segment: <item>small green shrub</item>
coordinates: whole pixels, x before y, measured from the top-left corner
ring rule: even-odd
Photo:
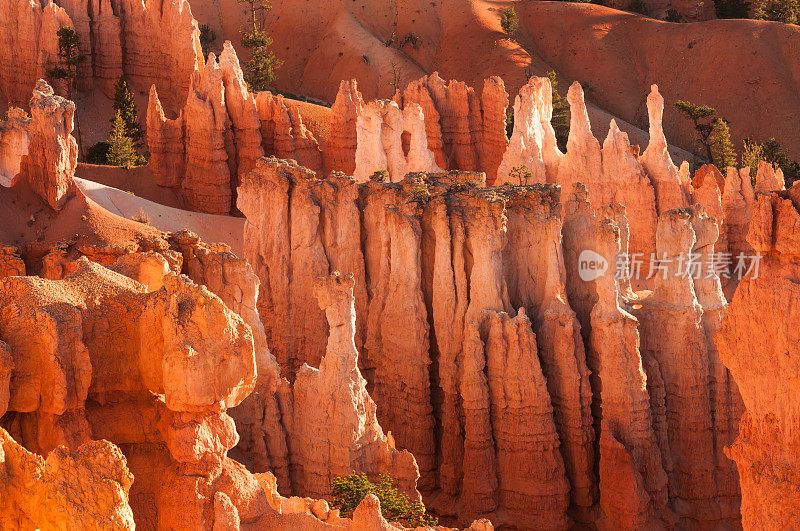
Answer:
[[[509,173],[509,177],[517,180],[520,186],[527,185],[529,181],[532,177],[532,174],[525,165],[513,167]]]
[[[365,474],[352,473],[348,476],[335,478],[331,481],[332,495],[332,507],[339,508],[341,517],[350,518],[358,504],[369,494],[373,494],[379,499],[382,514],[387,521],[400,523],[407,527],[426,526],[436,526],[438,522],[437,518],[426,513],[424,506],[418,502],[412,502],[407,495],[399,493],[393,485],[393,478],[382,474],[377,484],[370,482]]]
[[[515,9],[513,7],[509,7],[502,10],[500,16],[501,27],[506,34],[511,36],[517,32],[519,24],[519,19]]]
[[[415,186],[410,189],[410,193],[414,196],[414,199],[418,200],[422,200],[429,199],[430,195],[426,187],[422,186]]]
[[[387,170],[378,170],[373,173],[371,179],[377,182],[384,182],[388,180],[388,174]]]

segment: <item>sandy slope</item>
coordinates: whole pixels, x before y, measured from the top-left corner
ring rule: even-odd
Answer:
[[[187,228],[199,235],[205,243],[227,243],[238,256],[242,256],[242,239],[244,227],[244,218],[212,215],[186,211],[162,205],[139,197],[118,189],[76,177],[75,181],[83,193],[98,205],[112,214],[128,219],[144,213],[149,220],[149,225],[163,231],[176,231]]]
[[[521,0],[506,2],[477,0],[274,0],[267,26],[275,41],[274,52],[284,63],[278,84],[280,89],[328,100],[333,99],[340,79],[355,77],[366,97],[388,97],[394,92],[395,70],[403,83],[437,69],[443,77],[460,79],[480,88],[483,79],[490,74],[501,75],[513,94],[530,73],[542,74],[553,67],[559,73],[564,89],[573,79],[583,82],[589,101],[637,126],[646,128],[645,98],[651,83],[658,83],[668,103],[683,99],[714,106],[731,122],[737,145],[743,136],[777,137],[800,159],[800,128],[795,127],[800,113],[800,27],[760,21],[720,20],[688,24],[671,24],[591,4]],[[192,0],[193,9],[200,23],[215,19],[218,27],[226,27],[224,38],[235,34],[241,11],[232,0]],[[664,119],[668,137],[680,147],[697,150],[689,125],[670,106]],[[500,31],[498,12],[507,5],[514,5],[521,17],[522,28],[513,42]],[[398,44],[409,33],[417,37],[417,46],[408,43],[398,50]],[[395,45],[388,47],[383,44],[394,34]]]

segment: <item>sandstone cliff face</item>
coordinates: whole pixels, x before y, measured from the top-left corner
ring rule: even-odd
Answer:
[[[189,94],[177,118],[167,118],[155,86],[151,86],[147,115],[147,143],[151,155],[150,166],[157,184],[178,189],[191,209],[212,214],[228,214],[235,207],[237,187],[244,175],[255,167],[256,161],[266,153],[297,160],[305,166],[315,169],[322,169],[322,154],[314,137],[304,126],[296,107],[286,105],[282,97],[263,91],[256,97],[247,91],[238,59],[230,43],[226,41],[218,61],[212,52],[206,64],[192,74]]]
[[[355,155],[357,144],[356,125],[358,116],[363,110],[364,101],[357,87],[357,81],[353,80],[341,80],[335,100],[331,109],[331,121],[324,156],[325,167],[330,170],[342,172],[347,175],[352,175],[355,171]],[[431,120],[429,118],[425,120],[426,132]],[[426,118],[430,115],[423,108],[423,113]]]
[[[389,180],[396,182],[401,180],[408,172],[432,172],[441,171],[434,161],[434,153],[428,149],[424,126],[424,118],[421,107],[416,104],[407,104],[401,112],[397,103],[387,100],[376,100],[364,106],[357,119],[356,128],[357,145],[354,177],[361,182],[368,180],[375,172],[387,172]]]
[[[288,161],[262,160],[239,189],[239,207],[249,219],[246,226],[247,254],[264,286],[258,306],[277,359],[290,378],[302,362],[319,366],[325,327],[307,292],[313,278],[335,270],[355,270],[355,343],[364,345],[359,363],[377,407],[377,417],[382,427],[391,431],[397,446],[413,452],[420,470],[419,490],[426,496],[439,492],[437,509],[467,519],[480,514],[503,514],[509,522],[543,523],[556,529],[568,526],[567,480],[574,482],[573,501],[587,515],[597,493],[592,474],[592,435],[588,378],[577,320],[565,302],[563,265],[559,256],[560,224],[556,189],[549,187],[522,193],[486,191],[473,187],[477,174],[412,174],[399,184],[373,181],[359,185],[350,179],[334,176],[324,180]],[[512,345],[525,341],[519,356],[541,358],[542,380],[522,396],[498,386],[497,375],[481,380],[482,366],[496,371],[506,353],[500,344]],[[528,491],[514,478],[523,473],[509,464],[519,455],[537,454],[544,468],[528,471],[549,485],[544,491]],[[553,452],[537,445],[521,447],[508,443],[519,428],[550,438]],[[519,408],[540,411],[541,419],[524,429],[509,420]],[[540,245],[554,249],[531,266],[524,263],[532,258],[521,250]],[[535,317],[533,326],[521,314],[509,325],[514,305]],[[497,452],[504,457],[488,471],[484,456]],[[499,322],[482,314],[483,310],[506,312]],[[435,419],[442,423],[442,438],[434,437]],[[542,500],[543,507],[533,510],[529,497]],[[530,386],[527,377],[520,376],[520,386]],[[482,471],[497,479],[485,482]],[[544,229],[536,229],[542,220],[549,220]],[[520,406],[503,405],[518,399]],[[466,372],[468,355],[473,368]]]
[[[26,450],[11,438],[7,432],[0,427],[0,525],[5,528],[30,529],[85,528],[117,530],[134,530],[134,518],[127,500],[133,477],[126,465],[126,458],[117,447],[107,441],[91,441],[72,451],[60,447],[52,451],[45,459]]]
[[[375,404],[366,390],[366,382],[359,372],[354,339],[356,328],[355,308],[353,292],[354,278],[333,273],[330,277],[317,279],[314,284],[314,291],[328,322],[330,331],[327,347],[318,369],[304,365],[297,374],[293,388],[294,398],[293,407],[294,415],[289,429],[291,436],[291,456],[293,483],[297,492],[316,497],[330,494],[330,479],[339,476],[345,476],[352,471],[367,473],[373,479],[380,473],[387,473],[396,479],[399,489],[410,495],[411,499],[420,499],[415,485],[419,474],[414,458],[409,452],[396,450],[390,434],[387,439],[378,423]]]
[[[754,250],[763,255],[757,271],[751,271],[739,285],[720,328],[715,337],[721,360],[730,371],[739,387],[746,411],[742,417],[737,440],[726,452],[736,463],[740,479],[742,498],[742,526],[746,529],[780,528],[797,525],[800,490],[798,486],[797,414],[791,404],[796,397],[796,390],[790,381],[797,372],[796,354],[797,330],[790,318],[797,296],[797,253],[798,187],[794,186],[788,190],[759,195],[756,202],[747,240]],[[760,315],[775,316],[768,319],[753,318]]]
[[[8,113],[8,119],[0,122],[0,186],[9,186],[13,178],[19,173],[22,157],[27,154],[29,149],[30,119],[26,113],[18,108],[11,108]]]
[[[11,104],[22,105],[37,79],[45,77],[48,71],[57,61],[57,30],[64,26],[73,27],[81,40],[81,51],[87,58],[78,70],[77,90],[88,91],[97,86],[109,99],[114,97],[114,85],[123,73],[137,91],[146,92],[154,83],[166,97],[170,110],[177,109],[186,97],[192,72],[203,66],[199,38],[199,30],[187,0],[164,0],[148,3],[135,0],[62,0],[42,6],[27,0],[3,0],[0,11],[11,15],[5,23],[0,23],[0,33],[10,45],[5,53],[12,54],[13,50],[19,50],[23,55],[0,56],[5,67],[0,72],[0,92]]]
[[[291,161],[264,158],[245,178],[239,190],[238,206],[246,216],[246,254],[262,284],[257,307],[279,364],[290,381],[322,362],[327,326],[323,313],[313,305],[313,280],[336,270],[353,271],[355,320],[352,339],[359,351],[358,367],[375,402],[377,420],[391,433],[398,448],[413,452],[419,469],[418,491],[436,511],[463,519],[489,515],[498,524],[560,528],[579,522],[608,529],[731,524],[737,522],[739,497],[736,472],[723,450],[735,437],[742,408],[738,390],[711,340],[725,314],[726,304],[713,260],[721,231],[730,229],[724,219],[709,217],[702,206],[662,213],[655,241],[640,237],[638,245],[653,245],[661,258],[652,294],[632,292],[632,276],[618,267],[618,254],[628,252],[636,228],[628,226],[628,209],[617,203],[596,207],[587,186],[573,182],[571,195],[562,202],[553,184],[483,188],[481,177],[470,172],[411,173],[397,183],[374,179],[363,183],[335,174],[324,179]],[[557,158],[551,168],[593,167],[600,172],[594,186],[599,195],[612,189],[603,175],[619,174],[649,192],[644,203],[633,185],[626,193],[634,212],[656,214],[653,188],[625,137],[613,127],[603,149],[595,143],[600,159],[583,156],[584,147]],[[725,215],[717,176],[701,174],[696,189],[684,187],[713,211]],[[605,276],[587,281],[578,275],[579,256],[586,248],[598,253],[608,264]],[[678,274],[680,256],[692,254],[701,274],[695,277]],[[507,440],[550,440],[555,452],[538,445],[507,445]],[[525,360],[525,377],[509,372],[509,356]],[[537,462],[524,480],[509,462]],[[576,133],[572,145],[593,145],[588,136]],[[527,421],[510,421],[524,407]],[[506,367],[501,387],[496,367]]]
[[[727,419],[736,415],[730,408],[738,399],[738,390],[727,382],[729,375],[714,364],[715,354],[710,338],[718,326],[719,314],[726,307],[719,280],[707,263],[718,235],[718,228],[714,219],[706,216],[700,208],[669,210],[660,216],[656,242],[659,263],[655,278],[655,290],[636,312],[640,322],[642,352],[657,434],[669,480],[673,508],[685,525],[709,525],[723,520],[733,524],[738,518],[739,497],[729,462],[721,454],[722,447],[734,438],[736,426]]]
[[[24,0],[3,0],[0,10],[4,14],[0,27],[0,34],[7,45],[0,55],[0,95],[9,105],[24,106],[28,104],[29,96],[38,79],[46,78],[48,70],[57,64],[58,57],[58,40],[57,31],[63,26],[73,26],[72,22],[65,10],[52,2],[42,7],[41,3]]]
[[[53,94],[52,88],[43,81],[39,80],[30,102],[31,110],[29,152],[22,158],[20,178],[24,178],[32,189],[46,201],[55,210],[59,210],[76,189],[73,179],[78,155],[78,144],[72,135],[75,105],[71,102]]]

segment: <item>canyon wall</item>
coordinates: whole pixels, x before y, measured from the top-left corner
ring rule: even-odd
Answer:
[[[798,332],[791,317],[798,301],[798,238],[797,227],[800,220],[800,188],[796,185],[787,190],[757,195],[747,237],[747,243],[762,256],[739,285],[715,339],[721,359],[738,384],[746,410],[741,420],[738,439],[725,453],[737,463],[742,495],[742,524],[745,529],[787,528],[798,525],[800,503],[800,470],[797,432],[799,417],[793,405],[797,390],[793,382],[798,372],[797,352]]]
[[[256,160],[265,153],[296,159],[313,169],[322,169],[322,154],[313,135],[303,126],[297,107],[285,105],[282,97],[264,91],[256,97],[247,91],[238,58],[230,43],[226,42],[219,59],[211,52],[206,63],[192,73],[188,97],[177,118],[168,118],[155,85],[151,86],[147,114],[147,142],[151,157],[149,164],[156,184],[178,189],[191,209],[212,214],[229,214],[235,207],[236,190],[242,176],[253,168]]]
[[[573,522],[600,523],[607,528],[638,528],[646,523],[693,526],[734,525],[739,517],[735,467],[722,451],[735,437],[741,398],[710,340],[726,308],[719,278],[691,277],[682,278],[674,265],[663,282],[656,276],[653,295],[631,291],[631,275],[616,278],[618,252],[627,250],[632,232],[623,204],[592,205],[587,187],[578,182],[564,203],[554,183],[484,188],[483,175],[469,172],[410,173],[399,183],[376,176],[364,183],[337,173],[325,179],[292,161],[261,159],[240,185],[237,205],[246,216],[245,253],[262,285],[257,306],[277,360],[289,381],[322,362],[327,339],[325,315],[314,305],[313,280],[334,271],[351,271],[354,282],[354,342],[360,352],[358,364],[377,407],[377,418],[398,445],[416,456],[423,500],[440,514],[457,516],[463,523],[480,516],[499,524],[565,529]],[[653,244],[665,261],[695,252],[708,263],[721,226],[699,206],[686,210],[668,210],[660,215]],[[608,261],[608,275],[588,281],[579,278],[578,253],[590,249]],[[544,467],[524,471],[508,464],[522,460]],[[572,158],[582,160],[583,148],[574,148]],[[626,488],[637,494],[636,500],[622,495]]]
[[[198,27],[187,0],[158,0],[154,2],[143,2],[139,0],[62,0],[46,3],[43,8],[39,2],[27,0],[3,0],[0,4],[0,34],[8,45],[0,54],[0,96],[11,105],[24,105],[37,79],[49,77],[48,71],[58,63],[58,37],[56,33],[63,25],[73,28],[80,39],[80,50],[86,57],[79,67],[76,82],[77,90],[88,91],[96,87],[109,98],[114,97],[114,85],[123,73],[136,91],[145,92],[154,84],[166,95],[170,111],[176,110],[186,98],[192,73],[202,66]],[[66,96],[63,86],[56,84],[57,92]]]

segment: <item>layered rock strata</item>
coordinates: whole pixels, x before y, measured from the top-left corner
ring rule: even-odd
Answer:
[[[301,164],[316,169],[322,168],[322,154],[314,137],[305,127],[295,106],[286,105],[282,97],[264,91],[256,97],[247,91],[239,61],[231,44],[226,41],[218,61],[213,52],[204,66],[192,74],[189,94],[177,118],[167,118],[155,86],[151,86],[147,114],[148,135],[147,142],[151,155],[150,166],[157,184],[178,189],[191,209],[214,214],[228,214],[235,208],[237,187],[243,175],[253,169],[257,160],[265,153],[298,160]]]
[[[740,480],[742,500],[742,525],[744,529],[788,528],[798,524],[800,500],[800,468],[798,464],[798,415],[793,405],[797,391],[792,381],[797,371],[797,328],[791,318],[798,299],[798,236],[796,228],[800,219],[800,191],[796,185],[787,190],[758,195],[747,239],[754,250],[762,255],[758,266],[753,268],[740,283],[715,338],[721,360],[730,371],[739,387],[746,410],[739,426],[738,438],[725,452],[736,462]],[[771,316],[764,320],[753,316]]]
[[[720,313],[724,311],[725,303],[716,271],[707,264],[719,231],[714,218],[708,218],[700,208],[669,210],[660,216],[656,241],[658,261],[655,265],[654,291],[634,313],[640,321],[641,348],[653,412],[653,419],[669,481],[672,507],[686,526],[712,526],[722,521],[734,526],[739,516],[739,497],[731,464],[721,453],[722,447],[734,438],[736,425],[728,419],[735,416],[732,405],[738,400],[738,390],[729,383],[729,375],[714,362],[716,355],[710,339],[719,324]]]
[[[109,99],[114,97],[114,85],[123,73],[134,89],[145,93],[153,83],[167,96],[169,109],[175,111],[187,96],[191,74],[202,66],[202,55],[199,39],[199,30],[187,0],[163,0],[152,4],[133,0],[61,0],[40,5],[26,0],[3,0],[0,11],[13,14],[9,23],[0,25],[0,33],[9,44],[7,54],[17,49],[22,55],[0,56],[2,63],[8,66],[0,72],[0,92],[11,104],[22,105],[37,79],[46,77],[48,70],[58,62],[58,30],[64,26],[74,28],[80,40],[80,51],[87,57],[78,68],[77,90],[88,91],[97,86]],[[58,92],[65,95],[59,85]]]
[[[290,378],[302,363],[319,366],[326,330],[307,290],[313,277],[349,267],[355,272],[355,343],[363,342],[364,357],[359,362],[375,400],[380,425],[391,431],[398,446],[414,453],[420,470],[419,491],[439,501],[442,510],[467,518],[482,514],[512,514],[511,521],[526,521],[523,499],[533,493],[523,490],[506,464],[492,473],[498,481],[482,485],[472,464],[486,466],[480,452],[494,451],[541,455],[540,445],[506,448],[508,436],[502,415],[513,415],[503,404],[511,398],[475,373],[462,373],[469,351],[475,367],[498,363],[481,345],[492,327],[506,330],[511,324],[481,325],[483,310],[507,313],[517,324],[530,322],[513,310],[514,306],[532,316],[524,356],[534,349],[541,362],[544,389],[531,390],[517,407],[532,411],[554,411],[549,422],[526,429],[545,430],[550,421],[561,443],[550,441],[560,451],[543,459],[550,465],[535,473],[550,485],[536,496],[546,496],[551,512],[534,517],[560,528],[568,524],[565,481],[571,481],[573,510],[587,518],[596,499],[588,377],[578,323],[565,301],[563,263],[560,256],[561,228],[557,190],[553,187],[482,191],[474,186],[476,173],[412,174],[399,184],[373,181],[362,184],[336,175],[324,180],[291,162],[266,159],[246,177],[239,191],[239,207],[246,215],[247,256],[264,286],[258,304],[270,344],[275,344],[276,357]],[[472,396],[468,419],[459,412],[465,392]],[[524,251],[539,245],[552,250],[535,257]],[[442,439],[435,437],[435,422],[442,424]],[[491,423],[486,416],[493,407],[498,422]]]
[[[329,337],[325,354],[317,368],[304,365],[297,374],[293,387],[293,416],[290,424],[292,477],[296,492],[313,497],[329,496],[331,492],[331,479],[340,476],[345,476],[354,471],[367,473],[368,477],[377,479],[378,474],[389,474],[397,483],[398,488],[413,499],[420,500],[416,485],[419,474],[414,458],[409,452],[395,449],[392,435],[386,436],[378,423],[375,404],[366,389],[366,381],[360,374],[357,363],[358,355],[355,345],[356,318],[353,292],[354,280],[353,275],[341,276],[335,271],[331,276],[317,279],[314,284],[314,292],[329,324]]]
[[[0,186],[9,186],[14,177],[20,172],[21,158],[29,152],[30,118],[25,112],[18,108],[13,108],[8,111],[7,120],[0,122]]]

